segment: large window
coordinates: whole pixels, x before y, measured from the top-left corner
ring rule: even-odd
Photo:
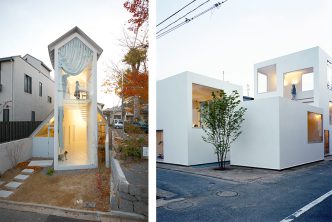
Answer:
[[[328,89],[332,90],[332,65],[328,60],[327,71],[327,85]]]
[[[277,82],[276,65],[274,64],[272,65],[271,65],[263,67],[257,69],[257,91],[258,93],[262,93],[273,92],[277,90]]]
[[[258,73],[258,93],[266,93],[267,91],[267,86],[268,82],[267,79],[267,75],[260,73]]]
[[[302,91],[309,91],[314,89],[314,76],[312,72],[310,73],[306,73],[302,75]]]
[[[220,90],[213,88],[196,84],[192,84],[192,127],[197,128],[201,127],[201,114],[200,110],[203,108],[205,103],[212,99],[212,92],[216,92]]]
[[[307,116],[308,122],[308,143],[319,143],[323,142],[323,124],[322,115],[320,114],[315,113],[311,112],[308,112],[308,118]]]
[[[24,92],[29,93],[31,94],[32,92],[32,78],[29,76],[25,74],[24,79]]]
[[[9,109],[3,109],[3,122],[9,122]]]
[[[42,97],[42,84],[43,83],[39,82],[39,96]]]
[[[332,103],[330,100],[329,105],[329,124],[332,125]]]

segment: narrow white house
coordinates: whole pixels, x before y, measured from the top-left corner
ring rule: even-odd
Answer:
[[[279,170],[321,160],[323,160],[325,155],[331,154],[330,134],[332,129],[332,58],[325,53],[322,49],[317,47],[258,63],[254,67],[255,95],[255,100],[243,103],[247,110],[242,129],[242,134],[234,144],[231,149],[231,164],[234,165],[265,168]]]
[[[228,93],[237,90],[240,94],[242,99],[242,87],[230,83],[190,72],[184,72],[165,79],[157,81],[157,153],[158,161],[168,163],[184,165],[194,165],[215,162],[217,162],[217,158],[214,152],[213,146],[203,141],[202,136],[204,132],[201,127],[199,107],[205,102],[211,99],[211,93],[221,89]]]
[[[53,154],[54,160],[54,166],[55,170],[96,168],[98,163],[98,144],[99,140],[98,127],[97,96],[97,61],[103,50],[78,27],[75,27],[50,44],[48,47],[51,62],[54,69],[55,85],[54,114],[50,114],[49,116],[33,134],[33,148],[34,156],[39,155],[49,156]],[[53,152],[49,149],[53,147]],[[44,137],[48,139],[40,139]]]

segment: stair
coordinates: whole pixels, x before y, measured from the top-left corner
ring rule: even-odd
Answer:
[[[87,104],[80,104],[79,107],[81,114],[81,116],[83,120],[87,120]]]

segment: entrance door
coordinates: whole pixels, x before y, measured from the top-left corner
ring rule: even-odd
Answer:
[[[156,152],[157,158],[158,159],[164,159],[163,143],[163,130],[157,130],[156,136],[157,136],[156,140],[157,144],[156,143],[157,150],[156,148],[157,154]]]
[[[325,155],[329,154],[329,130],[324,130],[324,153]]]

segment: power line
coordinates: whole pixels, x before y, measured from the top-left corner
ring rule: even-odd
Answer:
[[[187,18],[181,23],[177,25],[172,27],[156,36],[157,39],[177,29],[193,20],[210,11],[213,10],[213,9],[218,7],[222,4],[228,1],[229,0],[223,0],[225,1],[215,3],[213,6],[205,10],[189,19]]]
[[[179,18],[175,21],[171,23],[157,32],[156,34],[157,34],[166,29],[170,26],[177,22],[181,19],[188,15],[189,14],[193,12],[204,5],[205,4],[211,0],[208,0],[206,1],[195,8],[184,15],[183,16]]]
[[[157,27],[172,17],[178,13],[191,4],[197,0],[194,0],[192,1],[186,5],[176,12],[171,15],[167,18],[163,20],[163,21],[158,24],[157,23]]]

